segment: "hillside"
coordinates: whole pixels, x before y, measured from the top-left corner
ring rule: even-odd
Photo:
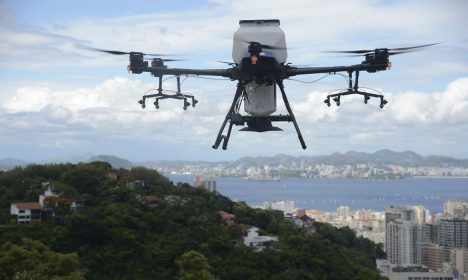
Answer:
[[[382,249],[366,239],[357,238],[350,229],[336,229],[327,225],[314,223],[315,233],[295,226],[290,221],[284,220],[281,212],[252,209],[244,203],[234,202],[223,196],[183,184],[175,186],[167,179],[154,171],[140,167],[129,169],[113,169],[108,163],[94,162],[93,163],[48,165],[32,165],[0,173],[0,221],[7,224],[10,220],[8,211],[11,201],[36,201],[47,185],[42,183],[48,181],[63,199],[51,205],[55,215],[40,222],[27,225],[0,226],[0,271],[7,273],[12,277],[21,271],[46,278],[57,276],[75,279],[174,279],[189,275],[203,275],[203,279],[286,279],[381,279],[374,267],[375,258],[382,256]],[[241,240],[249,226],[257,226],[263,234],[278,236],[279,240],[272,249],[258,252],[242,244]],[[49,268],[64,267],[60,270],[54,269],[47,270],[30,264],[38,260],[38,254],[17,255],[18,250],[22,252],[47,252]],[[65,202],[74,199],[85,201],[85,209],[79,212],[72,212]],[[224,211],[235,215],[235,223],[229,227],[222,219],[218,211]],[[142,181],[148,182],[142,186],[132,182]],[[7,262],[16,257],[17,262]]]

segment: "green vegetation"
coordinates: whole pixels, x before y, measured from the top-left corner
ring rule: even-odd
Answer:
[[[316,233],[296,228],[291,221],[284,220],[281,212],[252,209],[244,203],[236,203],[221,195],[212,193],[184,184],[173,185],[169,180],[154,171],[142,167],[116,170],[103,161],[83,164],[33,165],[0,173],[0,223],[10,224],[9,209],[12,201],[36,201],[45,188],[42,182],[50,182],[62,196],[86,201],[86,209],[80,212],[60,210],[60,214],[29,225],[0,225],[0,279],[122,279],[382,279],[374,267],[375,257],[382,257],[382,249],[367,239],[357,238],[349,228],[337,229],[325,224],[315,224]],[[262,234],[279,236],[279,241],[273,249],[257,252],[243,245],[241,241],[248,224],[260,227]],[[235,215],[235,224],[227,227],[218,211],[224,211]],[[147,201],[147,195],[158,201],[154,205]],[[145,181],[144,185],[128,184],[136,180]],[[18,265],[8,270],[9,262]]]
[[[78,255],[76,253],[68,254],[55,253],[39,241],[23,238],[17,245],[7,241],[0,249],[0,279],[53,279],[61,279],[78,280],[85,279],[83,270],[79,269]]]

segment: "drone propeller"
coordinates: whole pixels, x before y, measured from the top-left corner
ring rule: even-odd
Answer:
[[[89,50],[106,53],[116,55],[128,55],[132,53],[137,53],[135,52],[127,52],[115,50],[110,50],[102,49],[86,46],[80,46],[83,48]],[[173,54],[157,54],[141,53],[142,55],[147,56],[153,56],[157,57],[166,56],[170,56]],[[172,61],[170,60],[165,60],[168,61]]]
[[[179,61],[186,61],[186,59],[165,59],[157,58],[164,62]]]
[[[216,62],[226,64],[231,66],[235,66],[238,64],[234,62],[221,61],[217,60]]]
[[[395,55],[409,53],[418,51],[417,49],[415,50],[399,51],[388,51],[388,55]],[[344,57],[359,57],[364,56],[370,53],[373,53],[374,52],[369,52],[369,53],[359,54],[348,55],[344,55]]]
[[[389,55],[393,55],[411,52],[417,51],[419,49],[435,45],[440,44],[440,42],[436,43],[434,43],[416,46],[409,47],[393,48],[382,48],[383,50],[387,50]],[[352,56],[360,56],[375,52],[378,49],[373,49],[375,50],[355,50],[335,51],[326,51],[323,53],[344,53],[357,54],[355,55],[349,55]]]
[[[248,43],[250,45],[257,44],[261,46],[263,48],[261,49],[270,50],[285,50],[288,48],[284,47],[276,46],[267,44],[263,44],[255,41],[250,41],[242,39],[236,39],[234,40],[240,41],[246,43]]]

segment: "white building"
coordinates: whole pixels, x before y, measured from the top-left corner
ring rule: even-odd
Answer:
[[[397,220],[391,222],[386,225],[386,246],[387,258],[391,265],[409,266],[420,265],[421,263],[421,234],[420,227],[413,222]]]
[[[336,209],[336,213],[339,218],[345,219],[349,216],[350,210],[348,206],[340,206]]]
[[[430,211],[426,208],[424,206],[418,205],[416,206],[407,206],[408,209],[412,209],[414,213],[414,221],[419,225],[423,225],[423,224],[431,222],[431,220]]]
[[[384,244],[385,242],[385,232],[383,231],[377,231],[365,230],[367,231],[361,230],[363,231],[356,231],[356,233],[357,235],[368,239],[372,241],[377,244]]]
[[[44,193],[39,196],[39,201],[40,205],[44,206],[44,202],[45,198],[50,197],[58,197],[58,194],[53,191],[50,183],[49,182],[45,182],[41,184],[43,185],[41,186],[47,186],[47,188],[44,192]]]
[[[369,220],[373,219],[373,211],[370,209],[358,209],[360,210],[356,210],[353,215],[353,219],[358,220]]]
[[[15,222],[21,224],[28,224],[36,221],[40,222],[42,217],[42,204],[35,202],[21,202],[17,203],[12,203],[10,207],[10,213]]]
[[[376,260],[377,265],[377,269],[380,271],[381,275],[389,278],[389,280],[454,280],[452,273],[448,272],[438,272],[430,271],[429,268],[419,266],[403,267],[395,265],[390,264],[387,260]]]
[[[255,227],[252,227],[248,229],[246,238],[245,236],[244,239],[244,245],[254,248],[254,250],[259,251],[261,251],[271,246],[273,242],[277,242],[278,238],[277,237],[265,236],[260,236],[258,233],[259,228]]]
[[[444,203],[444,214],[451,218],[453,218],[464,219],[467,215],[468,217],[468,201],[466,200],[450,200]]]
[[[295,210],[295,205],[294,201],[279,201],[277,202],[270,202],[264,203],[264,205],[265,209],[276,210],[284,211],[283,212],[285,217],[286,216],[291,216],[294,214]]]

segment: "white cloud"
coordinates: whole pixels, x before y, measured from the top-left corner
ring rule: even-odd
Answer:
[[[162,102],[160,111],[148,106],[144,111],[137,103],[143,88],[149,88],[155,85],[116,77],[96,86],[65,89],[61,85],[23,86],[8,94],[0,109],[3,129],[9,139],[11,133],[24,136],[34,134],[40,146],[61,147],[66,148],[70,145],[79,145],[84,142],[91,143],[92,139],[105,136],[116,141],[138,137],[141,141],[155,141],[161,145],[166,143],[185,145],[190,138],[191,145],[203,145],[208,147],[212,144],[228,108],[230,97],[218,104],[209,97],[204,97],[200,89],[195,89],[201,102],[198,107],[182,110],[180,102],[167,100]],[[455,131],[468,128],[468,77],[452,81],[443,92],[417,92],[385,93],[389,103],[382,111],[378,106],[378,101],[372,98],[367,106],[363,103],[360,97],[343,97],[341,106],[337,108],[334,104],[329,108],[323,102],[328,92],[311,92],[303,102],[294,102],[292,106],[299,124],[311,147],[318,146],[323,138],[330,147],[337,146],[343,141],[350,145],[360,145],[365,143],[382,142],[384,146],[391,145],[391,139],[410,137],[417,142],[429,136],[442,145],[448,141],[448,135],[437,135],[439,131]],[[273,134],[239,133],[234,128],[232,145],[245,148],[256,143],[264,149],[285,145],[299,146],[291,123],[278,125],[286,132]]]
[[[0,54],[8,56],[28,56],[29,63],[15,64],[16,67],[28,67],[35,65],[53,66],[61,63],[77,65],[101,64],[117,63],[108,57],[73,48],[74,43],[88,44],[104,48],[152,52],[185,53],[197,59],[210,57],[214,60],[229,56],[232,43],[231,39],[240,19],[265,18],[280,18],[290,46],[297,49],[289,56],[298,63],[310,63],[304,59],[317,57],[313,53],[326,49],[338,49],[369,48],[385,46],[395,46],[399,44],[428,43],[436,41],[458,42],[466,37],[463,31],[468,25],[463,11],[468,7],[467,1],[452,1],[448,2],[432,1],[401,1],[394,3],[367,0],[353,1],[308,1],[304,0],[288,1],[242,1],[217,1],[217,5],[206,5],[201,9],[180,13],[150,11],[146,14],[138,15],[78,20],[65,23],[56,23],[38,28],[31,28],[4,26],[0,30],[3,40]],[[432,57],[431,63],[438,62],[436,57]],[[18,61],[8,60],[10,65]]]
[[[150,11],[141,15],[78,19],[67,22],[53,22],[49,25],[29,26],[16,22],[14,15],[0,3],[0,57],[1,71],[14,79],[0,87],[0,129],[3,143],[26,143],[33,140],[32,146],[92,149],[121,145],[125,143],[153,143],[162,152],[187,144],[210,148],[229,107],[235,90],[235,83],[193,82],[184,84],[184,91],[195,93],[200,104],[183,112],[180,101],[162,100],[161,109],[155,110],[150,101],[144,111],[136,104],[144,90],[157,87],[154,81],[145,76],[131,76],[141,81],[120,77],[108,78],[121,73],[127,58],[94,53],[77,48],[75,44],[85,44],[103,48],[168,53],[183,53],[193,60],[180,62],[184,66],[196,68],[217,67],[211,60],[230,60],[232,37],[240,19],[279,18],[288,42],[290,61],[300,64],[328,65],[359,63],[360,58],[354,59],[317,55],[317,51],[363,48],[404,46],[442,41],[447,43],[407,56],[395,56],[395,71],[362,76],[360,84],[381,87],[390,103],[381,111],[375,99],[365,106],[359,97],[342,98],[342,106],[328,108],[323,102],[328,92],[321,89],[336,85],[325,80],[311,86],[288,84],[287,93],[308,145],[315,154],[338,149],[380,148],[411,149],[411,143],[436,142],[432,148],[450,152],[457,148],[468,152],[465,140],[468,123],[468,79],[466,39],[468,1],[399,1],[395,2],[367,0],[351,1],[237,1],[211,0],[212,5],[182,13]],[[286,132],[257,134],[232,132],[229,155],[236,157],[241,153],[247,153],[254,146],[259,154],[291,148],[291,153],[301,153],[292,123],[279,124]],[[76,80],[80,76],[106,76],[105,80],[96,84],[70,85],[60,81],[63,73]],[[32,80],[29,75],[43,75],[49,82]],[[174,89],[174,80],[164,83],[166,89]],[[11,68],[22,71],[20,76],[9,72]],[[295,92],[312,92],[306,96],[298,96]],[[101,68],[119,65],[115,70]],[[15,84],[14,78],[22,81],[22,85]],[[139,148],[129,144],[128,150]],[[47,71],[56,71],[47,77]],[[447,81],[453,81],[445,88]]]

